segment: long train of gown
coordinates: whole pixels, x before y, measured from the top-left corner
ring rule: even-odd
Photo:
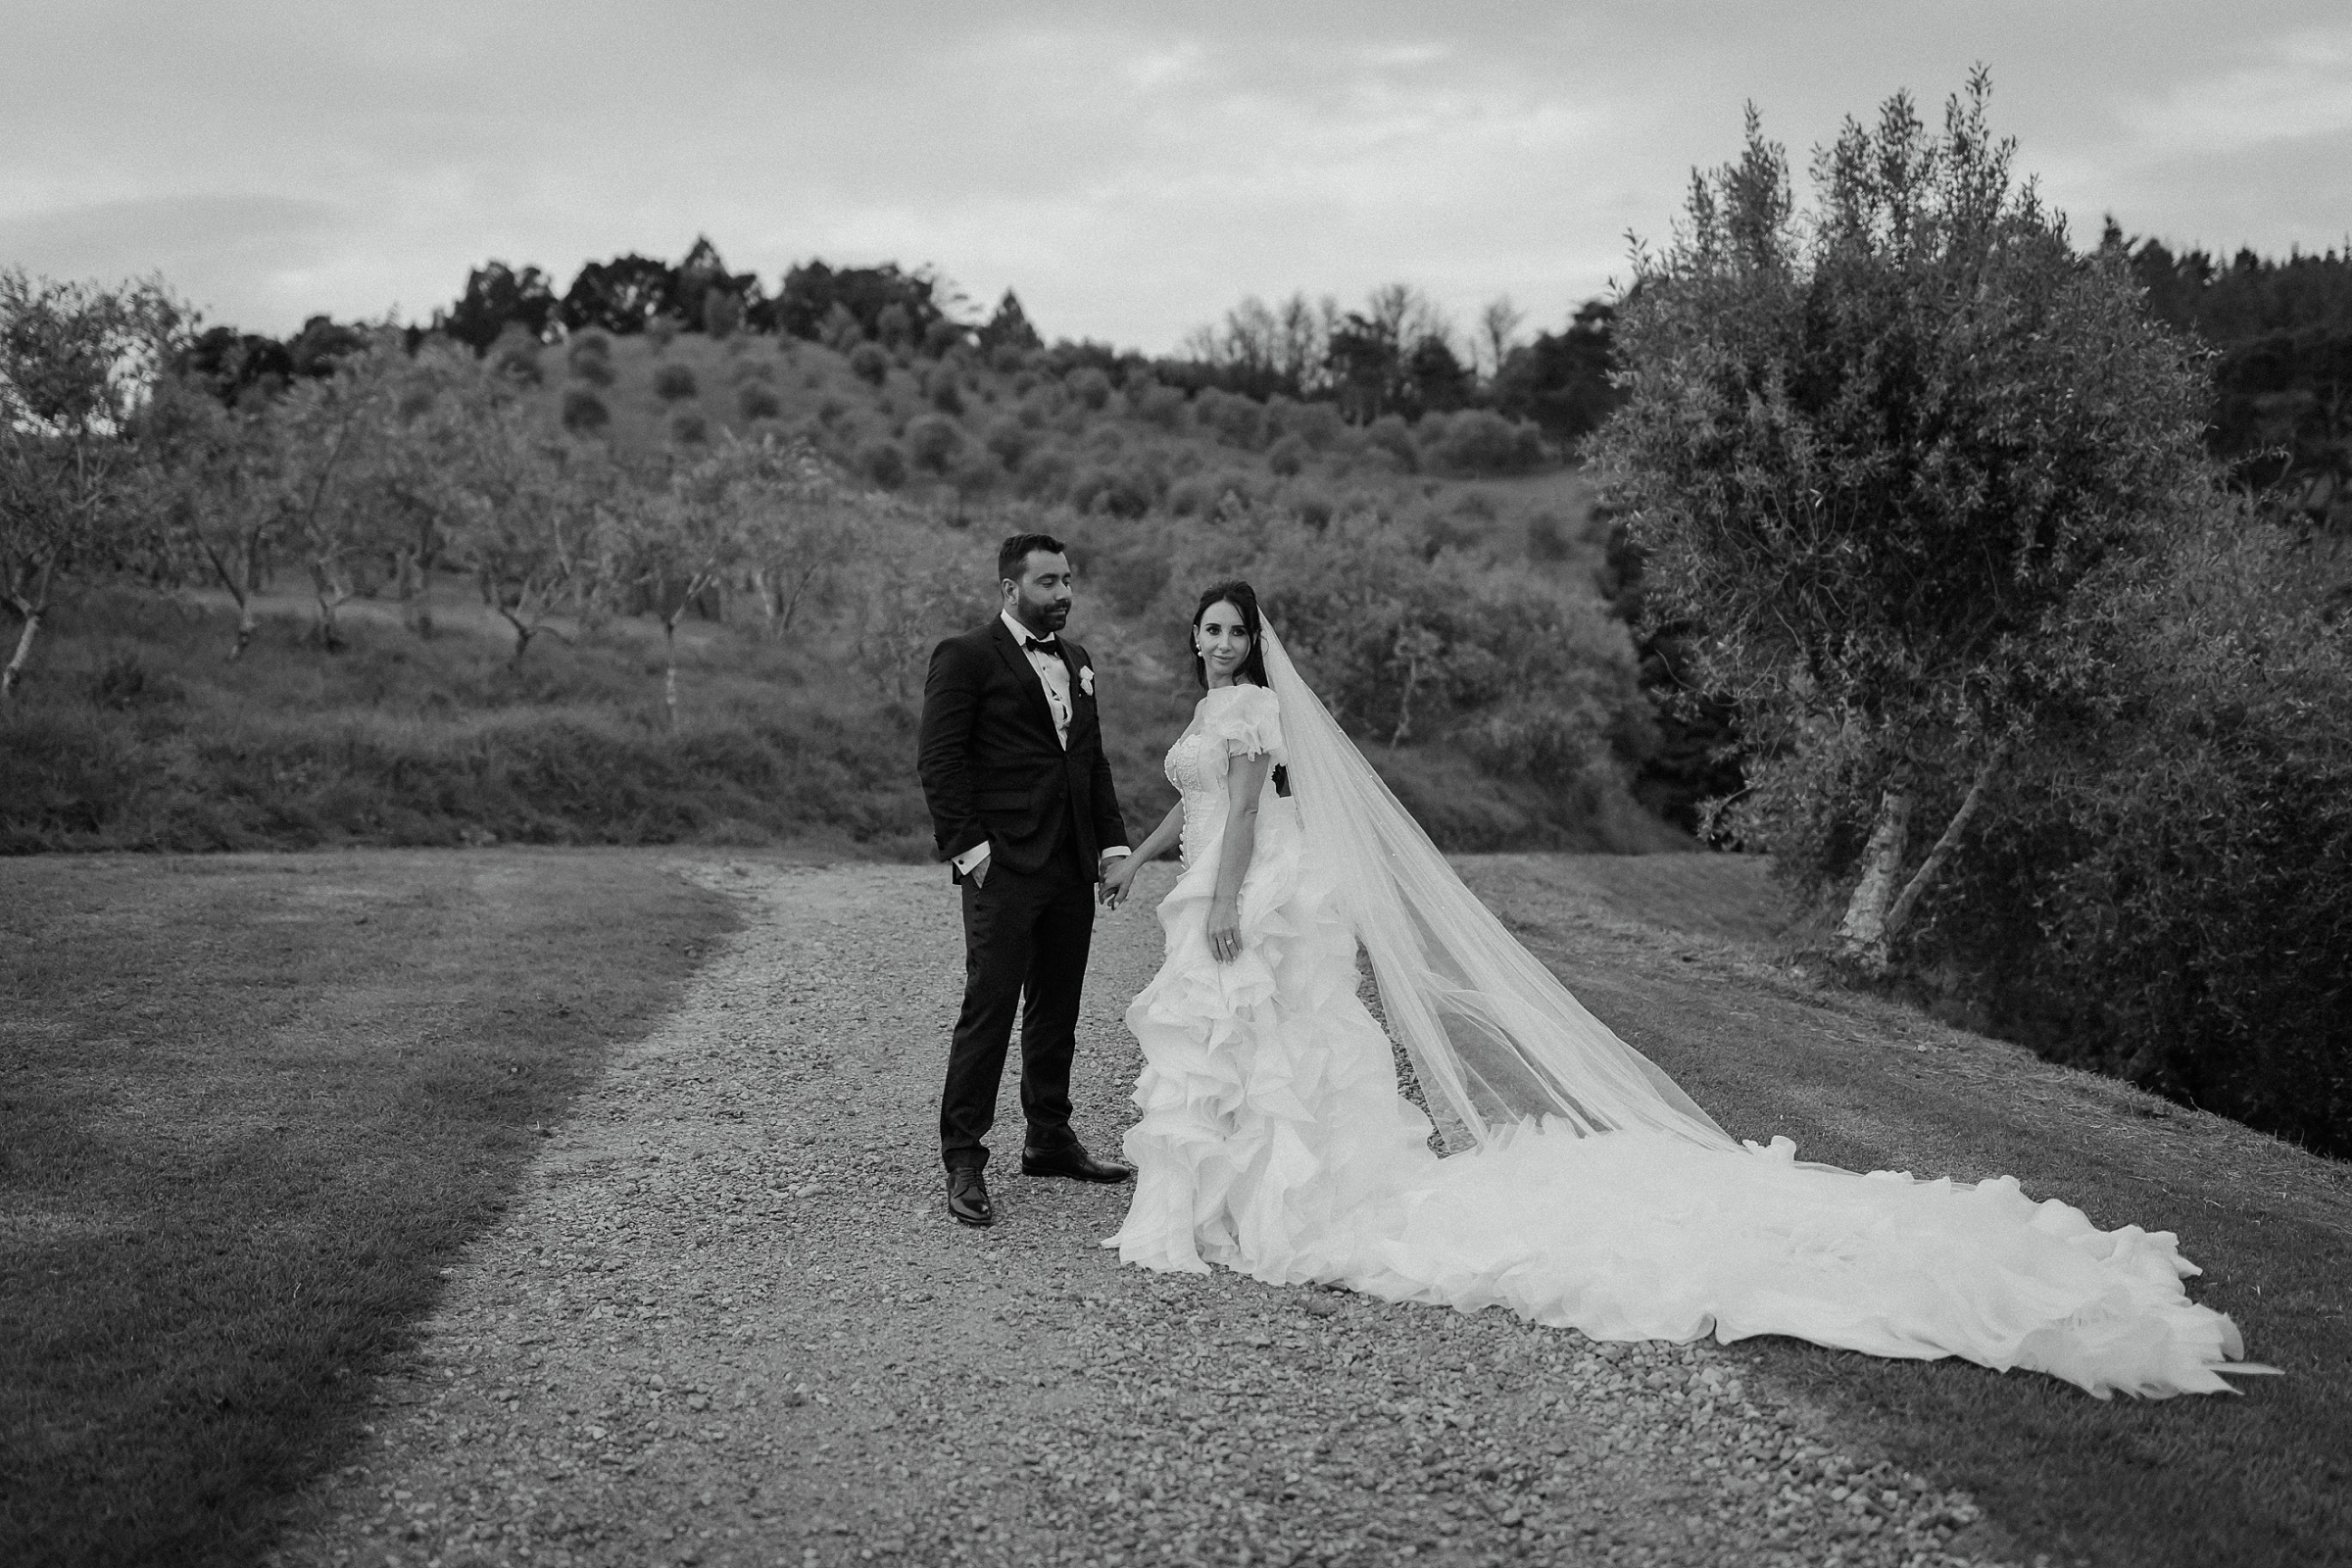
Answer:
[[[1126,1013],[1147,1062],[1133,1094],[1142,1114],[1123,1142],[1139,1175],[1126,1223],[1108,1242],[1126,1261],[1161,1270],[1204,1271],[1213,1262],[1272,1283],[1330,1282],[1385,1298],[1477,1309],[1492,1305],[1602,1340],[1730,1341],[1769,1333],[1893,1357],[1959,1356],[1995,1369],[2030,1368],[2067,1379],[2099,1396],[2225,1392],[2243,1345],[2230,1318],[2188,1300],[2180,1280],[2196,1273],[2169,1232],[2096,1229],[2081,1210],[2054,1200],[2033,1202],[2008,1176],[1973,1185],[1800,1164],[1788,1140],[1722,1152],[1643,1131],[1580,1136],[1556,1121],[1524,1124],[1479,1149],[1439,1157],[1427,1116],[1399,1095],[1389,1039],[1356,995],[1355,941],[1306,858],[1294,804],[1267,792],[1240,903],[1243,953],[1223,965],[1210,956],[1205,929],[1224,819],[1224,760],[1250,729],[1219,691],[1169,756],[1168,774],[1184,794],[1186,869],[1159,908],[1167,959]]]

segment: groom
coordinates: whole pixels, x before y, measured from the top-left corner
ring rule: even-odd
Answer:
[[[1082,648],[1059,637],[1073,595],[1066,548],[1048,534],[1027,532],[1004,540],[998,557],[1002,613],[987,625],[938,644],[930,661],[920,726],[918,770],[940,849],[961,890],[966,960],[963,1005],[952,1039],[940,1122],[950,1213],[965,1225],[990,1226],[995,1216],[982,1173],[1016,1005],[1021,1025],[1022,1173],[1098,1182],[1124,1182],[1131,1170],[1091,1157],[1070,1130],[1069,1075],[1097,885],[1105,864],[1131,853],[1101,738],[1092,663]]]

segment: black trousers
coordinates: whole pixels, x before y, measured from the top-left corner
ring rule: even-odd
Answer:
[[[989,1155],[983,1142],[991,1128],[1017,1009],[1021,1041],[1020,1095],[1028,1147],[1054,1149],[1071,1145],[1069,1081],[1083,980],[1095,915],[1095,885],[1072,839],[1044,870],[1026,874],[992,865],[983,887],[964,881],[961,890],[966,952],[966,987],[960,1015],[952,1038],[940,1120],[942,1156],[948,1168],[984,1166]]]

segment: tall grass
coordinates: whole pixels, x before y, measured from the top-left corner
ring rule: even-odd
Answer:
[[[93,597],[62,617],[39,679],[0,723],[0,850],[220,850],[338,844],[443,845],[502,840],[543,844],[779,843],[814,835],[844,837],[893,855],[920,849],[921,801],[911,773],[911,722],[813,655],[726,634],[684,640],[681,721],[671,730],[660,703],[659,659],[636,627],[569,646],[542,639],[517,665],[500,641],[462,630],[422,641],[400,626],[355,621],[346,648],[329,656],[309,645],[292,618],[270,622],[243,661],[228,663],[222,613],[121,592]]]
[[[120,588],[88,595],[59,614],[23,699],[0,713],[0,853],[296,849],[350,844],[393,846],[845,842],[888,858],[930,859],[932,831],[913,766],[915,710],[857,663],[840,635],[780,644],[732,627],[687,621],[680,634],[680,719],[672,729],[661,700],[662,656],[651,624],[623,620],[568,642],[543,636],[520,662],[487,618],[441,611],[436,635],[421,638],[389,612],[350,614],[341,650],[319,651],[295,608],[270,618],[243,659],[228,661],[235,617],[226,608]],[[1379,751],[1378,765],[1442,845],[1456,849],[1547,848],[1639,851],[1669,847],[1672,835],[1610,790],[1571,796],[1487,775],[1448,749]],[[1104,738],[1133,833],[1141,836],[1173,800],[1159,760],[1199,695],[1150,658],[1122,657],[1132,638],[1099,620],[1088,638],[1105,662]]]

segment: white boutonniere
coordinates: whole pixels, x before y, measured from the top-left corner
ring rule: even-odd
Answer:
[[[1095,681],[1093,668],[1090,663],[1079,670],[1079,682],[1082,693],[1092,699],[1095,691]]]

